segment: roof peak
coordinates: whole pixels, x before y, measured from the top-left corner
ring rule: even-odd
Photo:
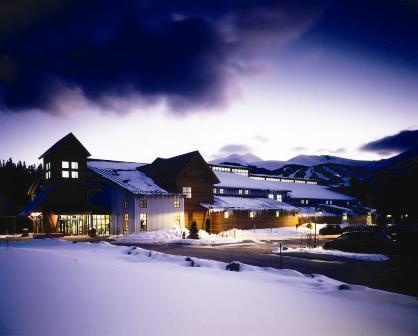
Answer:
[[[70,132],[62,138],[56,142],[46,151],[37,159],[41,159],[48,155],[53,151],[60,147],[63,144],[69,141],[72,141],[81,148],[81,150],[86,157],[92,156],[72,132]]]

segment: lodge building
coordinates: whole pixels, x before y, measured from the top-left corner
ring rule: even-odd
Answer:
[[[333,191],[313,180],[297,179],[276,176],[252,174],[247,168],[229,165],[208,165],[198,151],[191,152],[170,158],[158,158],[149,164],[106,160],[90,159],[91,155],[73,134],[69,133],[38,158],[43,160],[44,174],[42,179],[34,182],[29,191],[32,200],[21,213],[32,219],[35,233],[53,233],[67,235],[84,235],[93,230],[97,235],[130,234],[176,226],[189,227],[193,221],[208,232],[216,233],[234,228],[247,229],[292,226],[320,217],[328,222],[370,223],[375,210],[359,206],[356,199]]]

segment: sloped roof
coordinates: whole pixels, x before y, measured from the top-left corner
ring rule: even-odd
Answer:
[[[191,160],[197,157],[198,158],[207,165],[206,162],[198,151],[192,151],[184,154],[169,158],[157,158],[150,164],[143,166],[139,169],[147,175],[157,181],[171,181],[177,178],[180,173]],[[219,181],[217,177],[209,167],[208,165],[207,168],[208,172],[213,179],[214,183],[216,183]]]
[[[89,159],[87,162],[87,167],[92,171],[102,177],[109,180],[132,193],[139,195],[175,195],[158,186],[152,179],[148,177],[142,172],[137,169],[144,164],[132,162],[127,162],[104,160]]]
[[[56,150],[63,145],[69,143],[73,142],[72,143],[80,148],[80,150],[85,157],[87,157],[92,156],[91,155],[87,150],[81,143],[74,135],[74,134],[70,132],[70,133],[66,135],[66,136],[59,140],[53,145],[37,159],[41,159],[48,155],[52,152]]]
[[[53,190],[57,188],[57,186],[53,186],[45,189],[39,189],[36,195],[32,201],[28,203],[24,209],[18,214],[24,216],[29,216],[30,214],[31,213],[37,210],[39,210],[38,208],[45,199]]]
[[[221,182],[215,186],[218,187],[225,187],[249,189],[269,190],[280,191],[290,191],[290,198],[305,198],[314,199],[337,200],[354,200],[353,197],[336,192],[333,191],[324,186],[316,184],[310,184],[294,183],[271,181],[261,180],[257,180],[238,174],[225,172],[215,171],[215,173]]]
[[[247,198],[241,197],[219,196],[214,196],[214,204],[200,204],[206,208],[210,208],[216,211],[233,210],[283,210],[288,212],[293,211],[297,212],[298,208],[283,202],[268,198]]]

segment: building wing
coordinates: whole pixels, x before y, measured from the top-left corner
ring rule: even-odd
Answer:
[[[87,161],[87,168],[105,179],[109,180],[123,188],[134,194],[147,195],[171,195],[173,194],[158,186],[152,179],[148,177],[142,172],[137,169],[145,164],[131,162],[127,162],[104,160],[99,160],[91,159]]]

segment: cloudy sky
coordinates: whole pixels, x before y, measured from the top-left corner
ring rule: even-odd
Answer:
[[[15,0],[0,2],[0,159],[11,157],[32,162],[48,147],[69,132],[73,132],[96,158],[149,162],[157,156],[166,157],[197,149],[209,160],[221,155],[252,152],[263,159],[285,160],[299,154],[329,154],[358,159],[380,159],[407,149],[418,142],[418,6],[416,1],[355,1],[259,1],[231,1],[59,0]]]

